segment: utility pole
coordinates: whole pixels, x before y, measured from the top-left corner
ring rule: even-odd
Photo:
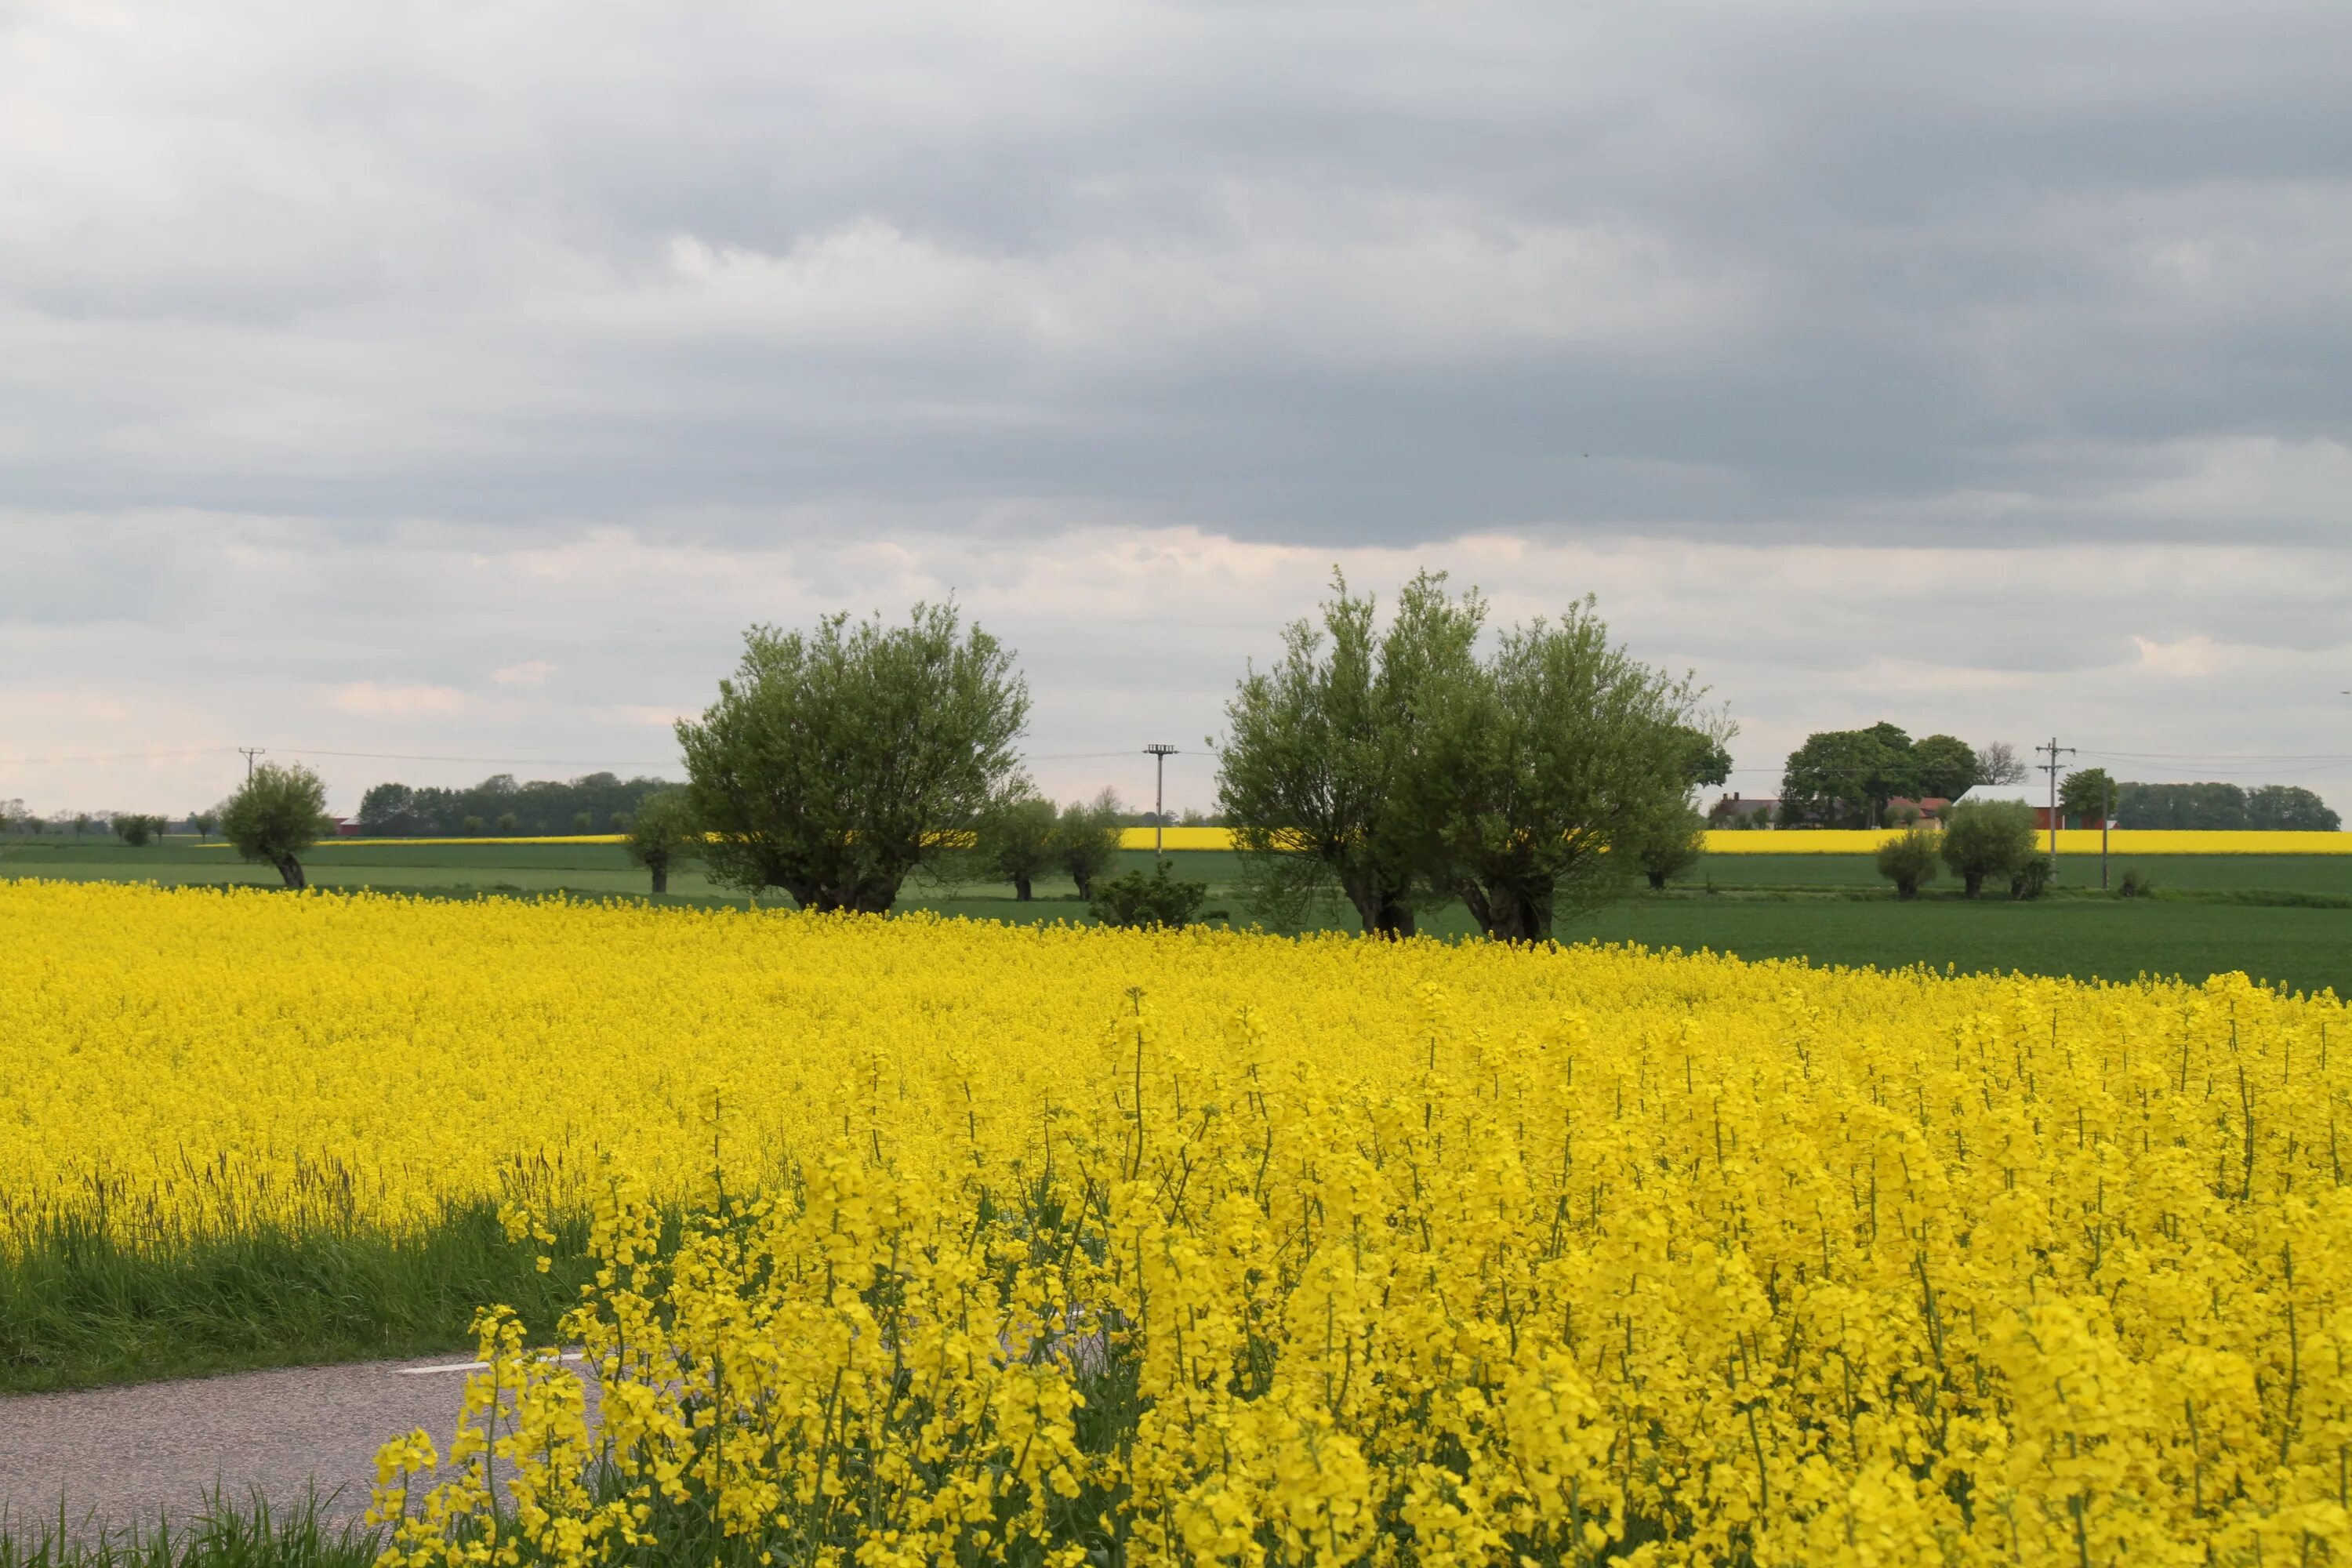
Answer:
[[[1164,868],[1164,766],[1166,755],[1177,753],[1178,748],[1167,743],[1151,743],[1143,748],[1146,753],[1154,755],[1157,777],[1155,790],[1155,869]]]
[[[236,749],[245,756],[247,763],[247,784],[251,782],[256,758],[258,754],[266,754],[266,748],[241,747]]]
[[[2058,853],[2057,841],[2058,822],[2057,779],[2061,767],[2059,760],[2061,753],[2074,754],[2077,749],[2071,747],[2060,747],[2053,735],[2047,744],[2034,747],[2036,753],[2048,753],[2049,763],[2036,765],[2049,774],[2049,862],[2053,880],[2056,872]]]
[[[2111,828],[2114,801],[2114,781],[2110,775],[2106,780],[2102,806],[2102,847],[2101,863],[2102,878],[2101,886],[2103,892],[2109,889],[2109,836]]]

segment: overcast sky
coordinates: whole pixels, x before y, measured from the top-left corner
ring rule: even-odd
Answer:
[[[0,0],[0,793],[36,808],[189,809],[235,783],[242,743],[314,760],[348,811],[368,784],[677,769],[667,721],[707,703],[745,627],[950,594],[1019,650],[1034,689],[1033,773],[1050,792],[1150,794],[1144,742],[1171,741],[1171,805],[1213,805],[1212,735],[1233,682],[1339,569],[1382,595],[1424,563],[1484,587],[1511,620],[1591,593],[1636,653],[1705,680],[1740,723],[1734,788],[1763,795],[1804,732],[1877,721],[2026,746],[2054,734],[2126,777],[2306,782],[2352,813],[2352,7],[2326,3],[1438,5],[729,5]]]

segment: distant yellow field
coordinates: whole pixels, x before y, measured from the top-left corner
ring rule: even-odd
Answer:
[[[2178,832],[2116,830],[2111,837],[2111,850],[2117,854],[2352,854],[2352,833],[2297,832]],[[1871,853],[1895,833],[1892,831],[1839,830],[1757,831],[1708,832],[1709,853],[1806,855]],[[1167,828],[1166,847],[1171,851],[1230,849],[1232,837],[1229,829],[1211,827]],[[2058,847],[2064,854],[2096,853],[2101,836],[2095,830],[2061,830]],[[1123,848],[1151,849],[1152,829],[1132,827],[1122,832]]]
[[[2113,853],[2146,856],[2178,854],[2352,855],[2352,832],[2165,831],[2118,829],[2110,836]],[[1760,830],[1706,833],[1707,850],[1717,855],[1807,855],[1870,853],[1895,833],[1892,830]],[[388,838],[340,838],[323,841],[320,847],[448,845],[595,845],[622,843],[622,835]],[[1164,848],[1171,852],[1231,849],[1232,831],[1220,827],[1181,826],[1164,829]],[[2064,854],[2095,853],[2101,847],[2096,830],[2061,830],[2058,847]],[[1144,827],[1121,830],[1122,849],[1152,850],[1155,830]]]
[[[338,837],[323,840],[316,847],[454,845],[479,846],[519,845],[617,845],[625,842],[625,835],[616,834],[592,835],[439,837]],[[230,847],[223,844],[206,847],[226,848]]]
[[[2261,831],[2169,831],[2116,829],[2109,837],[2112,853],[2135,856],[2259,854],[2274,855],[2352,854],[2352,833]],[[1873,852],[1895,831],[1843,830],[1758,831],[1708,832],[1707,850],[1716,854],[1857,854]],[[2102,846],[2098,830],[2062,830],[2056,835],[2061,854],[2096,854]],[[2037,835],[2037,844],[2047,844],[2047,832]]]

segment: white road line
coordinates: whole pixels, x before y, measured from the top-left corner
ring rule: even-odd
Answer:
[[[488,1363],[481,1361],[465,1362],[427,1366],[394,1369],[395,1375],[421,1375],[463,1372],[477,1372],[488,1370]],[[584,1352],[563,1352],[556,1358],[562,1362],[577,1362],[584,1360]]]

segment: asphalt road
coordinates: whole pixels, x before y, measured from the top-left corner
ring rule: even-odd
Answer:
[[[389,1438],[422,1426],[446,1452],[462,1397],[467,1364],[457,1358],[299,1368],[76,1392],[0,1397],[0,1504],[13,1530],[58,1521],[60,1503],[75,1532],[153,1524],[167,1513],[179,1520],[202,1512],[215,1490],[241,1502],[257,1489],[275,1505],[298,1503],[314,1484],[327,1513],[355,1518],[369,1507],[377,1449]]]

